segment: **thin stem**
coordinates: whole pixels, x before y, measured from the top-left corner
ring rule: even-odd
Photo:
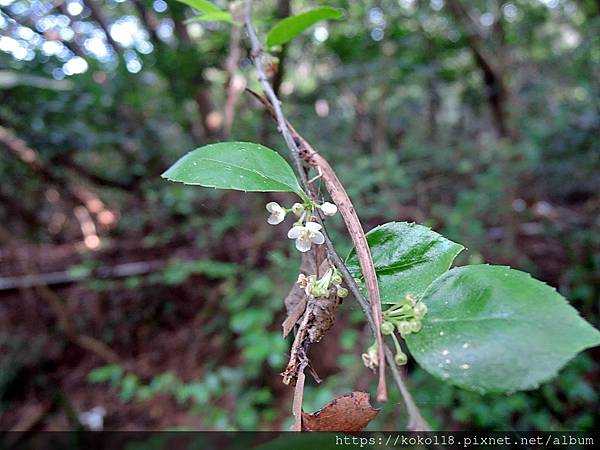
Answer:
[[[258,77],[263,89],[273,108],[279,131],[282,135],[290,152],[300,178],[302,187],[309,197],[311,202],[315,202],[302,161],[299,156],[299,149],[290,132],[284,115],[281,108],[281,103],[271,86],[269,82],[260,59],[263,57],[262,47],[251,21],[252,13],[252,0],[246,0],[245,25],[251,44],[251,51]],[[317,220],[322,226],[322,234],[324,235],[328,256],[340,272],[344,281],[358,302],[366,317],[372,333],[375,337],[379,335],[379,331],[374,320],[370,303],[364,296],[341,258],[335,249],[326,229],[320,209],[314,212]],[[391,370],[392,376],[406,405],[409,418],[408,429],[415,431],[429,431],[430,427],[422,416],[419,409],[415,403],[402,375],[395,364],[394,357],[390,349],[384,344],[385,357],[388,366]]]
[[[394,342],[395,348],[397,354],[402,353],[402,351],[398,340],[394,333],[392,333],[391,336]]]
[[[304,191],[307,192],[310,199],[310,192],[308,179],[299,155],[299,149],[289,131],[281,107],[281,103],[278,98],[269,82],[261,60],[264,56],[260,42],[251,21],[252,13],[252,0],[247,0],[245,14],[245,26],[251,42],[251,52],[256,70],[263,89],[273,107],[275,114],[279,130],[292,154],[293,161],[300,176]]]

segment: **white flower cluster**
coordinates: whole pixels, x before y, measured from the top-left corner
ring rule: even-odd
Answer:
[[[294,213],[299,219],[288,232],[288,238],[295,239],[295,246],[301,252],[306,252],[310,250],[313,244],[319,245],[324,243],[325,239],[321,232],[322,226],[310,219],[314,219],[311,214],[314,207],[319,208],[327,216],[333,216],[337,211],[337,206],[329,202],[325,202],[321,205],[305,204],[295,203],[291,208],[287,209],[275,202],[270,202],[265,206],[270,215],[266,221],[273,226],[283,222],[288,212]]]

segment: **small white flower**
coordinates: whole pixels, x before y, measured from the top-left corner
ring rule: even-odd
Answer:
[[[377,347],[374,345],[368,348],[367,353],[364,353],[361,355],[363,363],[366,367],[374,371],[378,366],[378,358]]]
[[[266,206],[267,211],[271,213],[267,221],[270,225],[276,225],[282,222],[285,218],[286,213],[285,209],[281,207],[278,203],[274,202],[269,202]]]
[[[296,282],[300,287],[306,287],[306,285],[308,281],[307,277],[302,273],[300,273]]]
[[[314,285],[316,281],[316,277],[315,275],[311,275],[307,277],[304,274],[300,273],[297,282],[298,286],[304,289],[307,295],[311,295],[311,292]]]
[[[329,202],[325,202],[321,205],[321,209],[323,213],[327,216],[332,216],[336,214],[338,210],[337,206],[334,204]]]
[[[324,235],[318,230],[322,229],[321,225],[315,222],[307,222],[305,226],[299,225],[295,225],[288,233],[288,238],[296,240],[296,248],[301,252],[305,252],[309,251],[313,243],[316,244],[324,244]]]

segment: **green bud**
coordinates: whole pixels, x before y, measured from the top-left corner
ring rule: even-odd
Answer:
[[[414,307],[417,303],[417,300],[412,294],[408,293],[407,295],[406,293],[405,300],[406,304],[407,304]]]
[[[347,297],[349,293],[348,289],[344,288],[345,287],[338,286],[337,289],[337,295],[338,297],[343,298]]]
[[[409,322],[409,326],[411,331],[415,333],[421,330],[422,324],[421,326],[421,321],[418,319],[411,319]]]
[[[294,214],[299,217],[305,210],[304,206],[303,205],[299,203],[295,203],[292,207],[291,209]]]
[[[394,331],[394,326],[392,323],[388,322],[383,322],[381,326],[381,330],[382,334],[387,335],[389,335],[393,333]]]
[[[399,322],[397,326],[400,333],[403,337],[411,333],[411,327],[409,322],[405,320],[404,320],[400,322]]]
[[[427,307],[424,303],[420,302],[414,306],[414,313],[417,318],[423,318],[427,312]]]
[[[405,353],[401,352],[400,352],[396,354],[394,359],[396,364],[400,366],[404,365],[407,363],[408,359],[407,355]]]
[[[342,282],[342,278],[339,273],[335,272],[332,276],[331,279],[331,283],[335,285],[340,285]]]
[[[316,298],[321,297],[328,297],[329,295],[329,290],[323,286],[322,286],[315,284],[311,290],[311,294]]]

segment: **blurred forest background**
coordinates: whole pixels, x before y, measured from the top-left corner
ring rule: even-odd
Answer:
[[[300,259],[284,230],[266,225],[265,202],[292,202],[287,194],[248,194],[190,187],[163,181],[159,175],[184,153],[203,144],[228,139],[256,141],[288,154],[271,120],[244,87],[258,89],[244,32],[229,24],[188,20],[197,13],[182,4],[160,0],[0,0],[0,429],[70,429],[83,426],[110,429],[288,429],[292,390],[279,381],[290,344],[282,339],[283,299],[297,275]],[[354,201],[366,229],[391,220],[418,221],[469,247],[458,264],[483,261],[517,267],[558,288],[590,323],[600,326],[600,4],[597,0],[432,0],[304,1],[274,0],[255,3],[255,15],[261,36],[282,17],[324,4],[344,10],[344,20],[319,24],[273,54],[271,77],[292,123],[331,161]],[[598,347],[578,356],[552,381],[531,392],[482,396],[443,384],[409,362],[408,371],[414,396],[435,429],[599,429],[600,354]],[[374,392],[375,378],[361,363],[360,354],[372,343],[359,309],[349,297],[339,312],[338,322],[310,355],[323,384],[307,383],[304,409],[312,412],[339,394],[358,389]],[[403,429],[407,416],[393,388],[392,398],[369,429]],[[343,255],[351,247],[338,216],[334,238]]]

